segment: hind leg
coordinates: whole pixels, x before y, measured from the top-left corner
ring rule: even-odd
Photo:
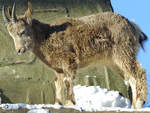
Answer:
[[[147,89],[146,78],[146,74],[145,72],[141,67],[140,63],[136,60],[134,66],[133,70],[135,75],[134,77],[132,76],[129,77],[129,83],[131,87],[132,91],[132,102],[133,100],[132,104],[132,108],[142,108],[142,107],[146,100],[147,96]]]
[[[132,55],[127,54],[129,55],[123,54],[126,52],[116,52],[116,53],[113,57],[114,62],[118,67],[124,71],[126,77],[124,78],[128,78],[128,81],[131,87],[132,91],[132,108],[142,108],[143,104],[146,100],[147,94],[146,77],[145,72],[141,67],[141,66],[132,53]]]

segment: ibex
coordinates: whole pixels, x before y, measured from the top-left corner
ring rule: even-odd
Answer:
[[[16,16],[16,6],[14,3],[11,14],[11,19],[9,19],[5,12],[5,8],[3,5],[2,14],[8,31],[11,37],[13,38],[17,54],[22,54],[29,50],[30,50],[40,59],[47,65],[54,70],[56,77],[55,81],[56,91],[56,95],[55,104],[71,105],[75,104],[72,89],[77,69],[88,65],[94,62],[102,63],[106,65],[113,65],[119,74],[123,79],[128,81],[131,87],[132,91],[132,108],[141,108],[146,100],[147,96],[146,74],[145,72],[136,58],[138,52],[139,46],[143,47],[143,41],[147,39],[147,37],[140,29],[137,25],[131,22],[127,19],[121,15],[110,12],[101,13],[83,17],[77,18],[67,18],[59,19],[53,22],[49,23],[44,23],[32,18],[31,8],[31,4],[29,0],[28,5],[28,9],[23,16]],[[65,100],[64,102],[63,95],[65,95]],[[64,85],[67,90],[64,90]]]

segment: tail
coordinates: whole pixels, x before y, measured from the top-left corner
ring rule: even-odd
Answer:
[[[142,49],[144,50],[143,42],[147,41],[148,39],[147,35],[145,33],[141,32],[139,39],[139,43],[140,43]]]
[[[139,43],[142,49],[145,51],[144,46],[144,44],[143,43],[148,40],[148,38],[146,34],[141,30],[139,26],[132,21],[130,21],[131,25],[134,27],[137,32],[138,34],[139,32]]]

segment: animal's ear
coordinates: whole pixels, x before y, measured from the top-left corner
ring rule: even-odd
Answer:
[[[32,10],[31,6],[32,8],[30,0],[28,0],[28,8],[26,12],[25,13],[25,17],[28,24],[32,25]]]
[[[12,8],[10,7],[8,7],[8,16],[11,17],[12,17]]]

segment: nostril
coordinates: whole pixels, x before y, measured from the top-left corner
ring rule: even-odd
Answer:
[[[17,53],[20,55],[25,52],[25,48],[22,48],[18,50]]]
[[[21,51],[21,49],[19,49],[18,52],[19,54]]]

